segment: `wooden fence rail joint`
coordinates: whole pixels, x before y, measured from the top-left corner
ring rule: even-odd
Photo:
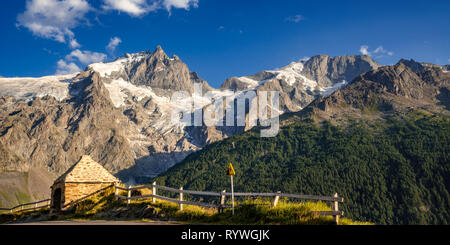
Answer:
[[[116,185],[116,189],[124,190],[128,190],[128,196],[122,196],[116,193],[116,198],[127,200],[127,204],[129,204],[131,200],[151,198],[153,203],[155,203],[157,199],[167,201],[178,204],[181,211],[183,210],[183,204],[200,206],[204,207],[217,208],[219,213],[223,212],[225,207],[230,209],[231,205],[225,205],[225,198],[232,195],[224,190],[220,193],[212,192],[189,190],[184,190],[182,186],[179,189],[157,185],[155,181],[150,185],[144,185],[124,188]],[[279,201],[280,197],[284,197],[308,200],[328,201],[332,202],[332,211],[313,211],[313,215],[324,215],[333,216],[333,221],[337,224],[339,224],[339,217],[343,215],[344,211],[339,211],[338,207],[338,203],[344,201],[342,197],[339,197],[337,193],[332,196],[307,195],[282,193],[279,191],[275,193],[258,193],[248,192],[234,193],[235,196],[243,196],[266,197],[275,197],[271,206],[276,207]],[[215,204],[199,202],[185,201],[184,198],[184,194],[210,196],[215,196],[220,197],[220,204]],[[135,196],[131,197],[130,192],[132,190],[144,189],[145,188],[152,188],[152,194],[148,195]],[[179,194],[178,199],[171,198],[157,195],[157,189]]]
[[[157,199],[167,201],[178,204],[181,211],[183,210],[183,205],[192,205],[218,209],[219,213],[223,212],[225,208],[231,208],[231,205],[226,205],[225,202],[226,197],[232,195],[224,190],[220,193],[212,192],[189,190],[184,190],[183,186],[178,189],[164,186],[157,185],[155,181],[150,185],[133,186],[122,187],[116,184],[114,185],[115,189],[115,200],[121,199],[126,201],[128,206],[132,200],[151,198],[153,203],[155,203]],[[341,196],[340,198],[336,192],[332,197],[325,196],[294,194],[282,193],[279,191],[275,193],[256,193],[248,192],[234,193],[235,196],[273,197],[275,197],[272,204],[273,208],[277,206],[280,197],[296,198],[299,199],[309,200],[330,201],[332,204],[332,211],[313,211],[313,215],[324,215],[333,216],[333,221],[338,225],[340,216],[344,215],[344,212],[339,210],[339,203],[345,201]],[[14,213],[18,208],[21,211],[36,210],[42,208],[50,207],[51,201],[50,199],[40,201],[22,204],[16,206],[11,208],[0,208],[0,211],[9,211],[9,213]],[[184,194],[210,196],[215,196],[220,197],[220,203],[218,204],[188,201],[184,200]],[[152,194],[147,195],[133,196],[131,194],[133,190],[139,190],[145,188],[152,188]],[[179,194],[178,199],[161,196],[157,194],[157,189],[163,190]],[[119,190],[126,191],[127,195],[125,196],[119,194]],[[73,205],[75,203],[71,203],[65,206]],[[45,205],[37,205],[45,202]],[[24,208],[31,205],[34,207]],[[84,200],[84,198],[76,201]]]
[[[43,208],[50,207],[50,199],[46,199],[44,200],[33,202],[28,203],[20,204],[11,208],[0,208],[0,211],[6,211],[10,213],[13,213],[17,211],[26,211],[35,210]],[[42,205],[37,205],[43,203],[45,202],[48,204]],[[33,206],[30,208],[25,208],[28,206]]]

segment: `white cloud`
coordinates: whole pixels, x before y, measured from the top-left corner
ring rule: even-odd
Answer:
[[[63,43],[67,43],[73,48],[77,48],[80,46],[74,37],[72,29],[79,25],[80,21],[84,19],[84,16],[92,9],[86,0],[28,0],[26,3],[26,8],[25,12],[18,15],[17,20],[18,21],[17,26],[22,26],[30,30],[35,35],[43,38],[50,39]]]
[[[124,12],[132,16],[137,17],[141,16],[150,12],[153,12],[158,10],[164,8],[170,13],[172,8],[181,8],[187,10],[189,10],[191,6],[197,9],[199,0],[103,0],[102,8],[106,10],[116,10],[120,12]]]
[[[140,16],[147,13],[151,11],[155,11],[157,8],[158,2],[154,2],[150,5],[148,4],[146,0],[103,0],[103,3],[102,8],[106,10],[116,10],[120,12],[124,12],[132,16]]]
[[[72,74],[80,71],[82,69],[79,67],[74,63],[73,62],[69,63],[63,60],[59,60],[57,63],[57,69],[56,74],[59,75],[63,75]]]
[[[393,52],[385,50],[382,46],[379,46],[378,48],[373,51],[373,53],[378,54],[386,54],[390,56],[394,55],[393,54]]]
[[[385,52],[384,48],[381,46],[380,46],[374,50],[374,54],[375,53]]]
[[[199,0],[164,0],[163,3],[164,7],[170,12],[172,8],[182,8],[188,11],[191,6],[197,9]]]
[[[378,55],[377,58],[381,58],[385,56],[384,55],[392,56],[395,54],[391,51],[389,51],[383,48],[383,46],[378,46],[375,50],[371,51],[369,51],[369,46],[365,45],[361,45],[363,46],[360,46],[360,50],[359,51],[364,55],[373,56],[371,55],[376,54]]]
[[[27,0],[26,3],[25,11],[17,16],[17,21],[16,26],[26,28],[36,36],[57,41],[62,43],[66,43],[71,49],[79,49],[81,46],[75,38],[73,31],[83,21],[88,22],[86,15],[92,11],[97,11],[85,0]],[[132,16],[136,17],[165,8],[170,14],[171,8],[181,8],[189,11],[191,6],[198,7],[199,0],[103,0],[102,8],[106,10],[115,10],[126,13]]]
[[[311,58],[309,57],[305,56],[298,61],[300,62],[305,62],[309,60]]]
[[[290,16],[285,19],[286,22],[289,22],[298,23],[303,20],[304,20],[304,17],[301,15],[297,15],[293,16]]]
[[[106,51],[107,50],[111,53],[113,53],[115,51],[117,47],[122,41],[119,37],[115,37],[111,38],[109,43],[106,47]]]
[[[79,48],[82,46],[76,41],[78,40],[72,39],[69,44],[69,46],[73,49]]]
[[[84,51],[77,49],[71,52],[70,54],[66,55],[64,59],[59,60],[57,63],[57,67],[56,74],[59,75],[73,74],[82,70],[78,64],[84,65],[93,64],[91,63],[103,62],[107,58],[106,54],[96,52],[88,51]]]
[[[26,28],[36,36],[67,44],[72,49],[78,49],[82,46],[76,39],[73,30],[83,22],[90,23],[86,16],[90,11],[97,11],[88,2],[88,0],[26,0],[25,12],[18,14],[16,26]],[[181,8],[187,10],[192,6],[197,8],[199,0],[103,0],[102,9],[109,10],[115,10],[124,12],[134,17],[136,17],[165,8],[170,14],[172,8]],[[115,38],[106,47],[108,51],[112,53],[122,40]]]
[[[66,60],[71,61],[78,60],[81,64],[86,65],[99,62],[103,62],[106,58],[107,56],[106,54],[88,51],[82,51],[78,49],[73,51],[70,54],[65,57]]]
[[[362,45],[360,48],[360,52],[364,55],[368,55],[370,56],[371,54],[368,50],[369,47],[366,45]]]

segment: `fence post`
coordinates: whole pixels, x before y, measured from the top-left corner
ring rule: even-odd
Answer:
[[[219,213],[223,213],[225,202],[226,194],[225,196],[226,190],[223,190],[221,193],[221,197],[219,209]]]
[[[127,201],[127,205],[129,205],[131,201],[130,197],[131,199],[131,186],[128,186]]]
[[[156,182],[156,181],[152,183],[152,195],[157,195]],[[154,196],[152,199],[152,203],[155,203],[156,202],[156,198]]]
[[[180,203],[179,205],[180,211],[183,211],[183,204],[181,203],[183,200],[183,194],[182,190],[183,192],[183,187],[180,187],[179,199]]]
[[[37,209],[37,203],[34,204],[34,209]]]
[[[51,200],[48,200],[47,205],[49,208],[51,205]]]
[[[275,197],[273,201],[273,207],[276,207],[278,203],[280,197],[281,191],[278,191],[276,196]]]
[[[333,200],[332,207],[332,211],[339,211],[338,205],[338,201],[336,199],[334,202]],[[333,215],[333,219],[337,226],[339,223],[339,215]],[[332,196],[336,198],[338,197],[338,194],[336,193]]]
[[[117,182],[114,186],[115,188],[115,201],[119,200],[118,199],[118,193],[119,189],[117,187]]]

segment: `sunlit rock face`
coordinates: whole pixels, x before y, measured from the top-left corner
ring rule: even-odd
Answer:
[[[90,64],[85,71],[70,75],[35,78],[0,78],[0,171],[15,171],[26,172],[35,168],[44,169],[52,175],[61,174],[83,155],[87,154],[121,179],[131,184],[145,181],[183,160],[186,156],[210,143],[250,129],[250,125],[225,127],[195,127],[173,122],[171,114],[175,111],[194,111],[209,107],[214,99],[233,96],[237,97],[249,91],[278,91],[280,95],[280,113],[299,111],[316,98],[329,94],[345,86],[354,78],[360,74],[379,67],[369,56],[353,56],[331,57],[322,55],[288,65],[282,68],[258,73],[254,75],[227,79],[219,89],[212,88],[176,56],[168,57],[161,48],[157,47],[155,51],[124,55],[112,62]],[[185,91],[199,102],[191,108],[187,106],[189,102],[172,101],[171,96],[178,91]],[[195,94],[195,84],[201,84],[200,94]],[[208,92],[213,95],[213,99],[200,97]]]

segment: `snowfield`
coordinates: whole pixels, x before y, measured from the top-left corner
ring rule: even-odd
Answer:
[[[73,78],[79,73],[74,73],[76,74],[57,76],[48,76],[37,78],[0,78],[0,96],[10,96],[14,97],[18,100],[28,101],[38,97],[43,97],[48,95],[55,97],[58,101],[62,101],[69,96],[69,85],[73,80]]]
[[[239,81],[248,84],[247,89],[252,90],[258,89],[261,86],[267,82],[276,79],[282,80],[286,81],[289,86],[297,86],[307,91],[319,91],[321,96],[326,96],[343,87],[347,85],[346,81],[336,84],[330,87],[320,87],[316,81],[306,78],[301,72],[303,71],[304,65],[303,65],[306,60],[303,60],[299,62],[293,62],[289,65],[279,69],[273,70],[266,70],[265,72],[272,74],[274,76],[272,78],[264,80],[255,80],[247,76],[238,77]]]
[[[208,97],[202,96],[195,94],[191,97],[185,98],[181,100],[175,100],[167,96],[158,96],[150,86],[136,86],[121,78],[104,81],[104,84],[109,92],[110,97],[113,104],[116,108],[126,108],[128,100],[138,102],[146,98],[151,98],[161,114],[160,120],[152,125],[159,131],[167,131],[174,127],[181,129],[184,127],[183,123],[171,121],[171,117],[173,113],[181,113],[185,114],[203,108],[219,98],[227,98],[228,103],[245,95],[245,91],[236,92],[216,90],[210,91]],[[62,101],[70,96],[76,96],[76,92],[69,95],[69,85],[78,73],[61,76],[49,76],[38,78],[0,78],[0,96],[12,96],[19,100],[29,101],[37,97],[42,97],[47,95],[55,97],[58,101]],[[245,76],[238,78],[241,82],[247,84],[247,91],[254,91],[266,83],[275,79],[280,79],[284,81],[290,86],[295,86],[311,92],[319,93],[322,96],[326,96],[345,86],[348,82],[344,81],[331,87],[319,87],[317,82],[309,79],[301,74],[304,66],[304,60],[299,62],[294,62],[280,69],[264,71],[270,74],[259,80],[253,79],[253,76]],[[112,72],[120,72],[149,57],[152,54],[148,52],[141,52],[134,54],[127,54],[112,62],[106,63],[101,62],[89,65],[86,69],[98,72],[104,78],[111,78]],[[280,115],[284,112],[280,110]],[[231,107],[230,103],[227,107]]]
[[[114,72],[118,72],[122,71],[127,64],[134,64],[139,62],[146,58],[148,58],[150,54],[147,52],[139,52],[141,53],[131,54],[126,54],[125,56],[121,57],[116,60],[112,62],[104,63],[102,62],[89,65],[88,68],[97,72],[103,77],[105,77],[109,76]]]

